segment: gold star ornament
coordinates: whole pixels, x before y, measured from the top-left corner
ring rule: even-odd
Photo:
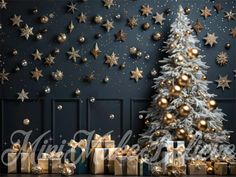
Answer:
[[[33,27],[29,27],[26,23],[25,27],[20,29],[21,31],[21,35],[19,36],[24,37],[25,37],[26,40],[28,40],[29,36],[32,35],[33,35]]]
[[[76,10],[77,12],[77,6],[76,8],[77,4],[78,3],[74,3],[70,2],[71,3],[67,5],[68,9],[68,12],[71,12],[73,15]]]
[[[95,58],[95,59],[99,57],[98,56],[101,54],[101,50],[99,48],[97,43],[95,43],[95,45],[93,49],[92,48],[91,53]]]
[[[131,79],[133,79],[137,82],[140,81],[138,80],[143,78],[143,77],[142,73],[143,75],[143,71],[139,70],[137,66],[136,69],[132,71],[131,72]]]
[[[112,67],[114,65],[118,65],[118,61],[119,57],[118,58],[114,52],[113,51],[111,55],[106,55],[105,59],[106,57],[105,63],[109,65],[109,67]]]
[[[204,9],[201,10],[201,16],[202,16],[206,19],[213,14],[211,14],[211,9],[210,11],[206,5],[204,8]]]
[[[23,88],[20,93],[19,91],[17,94],[18,94],[18,98],[17,99],[22,101],[20,102],[24,102],[24,100],[29,99],[28,94],[30,93],[26,92]]]
[[[236,26],[230,30],[230,34],[233,35],[231,36],[235,38],[236,36]]]
[[[127,33],[123,33],[125,32],[123,30],[119,30],[121,31],[118,31],[115,35],[117,41],[120,41],[125,42],[127,39]]]
[[[71,47],[71,50],[66,53],[69,55],[69,59],[73,60],[75,63],[76,61],[78,60],[76,59],[80,57],[79,52],[79,50],[75,50],[75,48],[73,47]]]
[[[235,17],[236,13],[232,12],[232,11],[231,9],[228,13],[226,10],[224,18],[225,17],[228,21],[233,20],[235,20]]]
[[[37,48],[36,51],[33,53],[32,54],[34,60],[41,60],[42,54]]]
[[[106,21],[107,22],[102,25],[106,30],[108,32],[112,29],[114,28],[113,23],[113,21],[106,20]]]
[[[218,83],[217,88],[222,88],[222,89],[224,92],[225,88],[230,88],[229,84],[233,81],[229,80],[228,79],[228,75],[223,76],[219,75],[219,79],[218,80],[214,80]]]
[[[5,69],[3,68],[1,72],[0,73],[0,79],[2,86],[4,83],[4,81],[8,81],[8,79],[9,81],[8,76],[10,73],[7,73]]]
[[[144,16],[148,16],[148,15],[152,14],[152,9],[154,8],[152,8],[148,5],[142,5],[140,10],[142,15]]]
[[[50,53],[45,59],[45,65],[50,66],[54,64],[55,62],[54,63],[55,57],[53,57]]]
[[[194,30],[197,34],[201,32],[204,27],[200,21],[198,19],[195,24],[194,23],[193,27]]]
[[[221,65],[222,66],[227,64],[228,62],[228,56],[226,52],[220,52],[217,56],[216,60],[217,64]]]
[[[0,0],[0,8],[3,9],[7,9],[6,5],[8,4],[3,0]]]
[[[104,4],[104,7],[107,7],[108,9],[112,8],[110,7],[115,5],[114,4],[113,0],[103,0]]]
[[[43,77],[42,70],[38,70],[37,66],[34,71],[31,72],[32,76],[32,78],[37,80],[37,81],[41,78],[39,77]]]
[[[80,24],[81,23],[86,23],[87,16],[86,16],[82,11],[78,17],[77,15],[77,18]]]
[[[24,21],[22,20],[20,14],[18,17],[15,13],[14,16],[11,18],[10,19],[12,22],[12,26],[15,26],[20,27],[20,23],[21,23]]]
[[[127,22],[127,25],[132,29],[138,25],[138,19],[137,18],[133,16],[134,17],[130,17]]]
[[[165,15],[162,13],[160,14],[158,13],[157,12],[155,16],[153,16],[154,22],[155,23],[157,24],[158,23],[161,25],[163,25],[163,21],[166,19],[163,17]]]
[[[217,38],[219,37],[215,36],[215,33],[209,34],[211,33],[207,33],[207,35],[208,36],[204,37],[205,43],[205,45],[210,45],[211,47],[215,44],[217,44]]]

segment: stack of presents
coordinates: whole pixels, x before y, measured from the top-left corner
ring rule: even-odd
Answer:
[[[13,144],[11,151],[7,154],[8,166],[8,173],[31,173],[35,174],[52,173],[60,173],[64,175],[83,174],[87,174],[89,173],[97,175],[106,174],[111,174],[123,176],[149,176],[170,175],[179,176],[188,174],[191,175],[204,175],[208,174],[223,175],[236,175],[236,162],[218,161],[213,162],[199,159],[188,161],[185,160],[185,155],[186,149],[183,141],[167,141],[161,149],[160,155],[162,160],[157,163],[150,163],[143,157],[141,153],[132,148],[127,145],[122,148],[116,148],[114,139],[113,141],[110,135],[101,136],[97,134],[95,134],[90,146],[87,144],[87,140],[83,139],[78,142],[71,140],[68,144],[70,149],[67,153],[53,151],[49,153],[41,153],[38,158],[33,151],[30,143],[24,148],[19,145],[21,144]]]

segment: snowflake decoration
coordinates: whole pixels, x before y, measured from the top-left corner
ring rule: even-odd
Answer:
[[[228,56],[226,52],[220,52],[217,57],[216,60],[217,64],[221,65],[222,66],[227,64],[228,62]]]

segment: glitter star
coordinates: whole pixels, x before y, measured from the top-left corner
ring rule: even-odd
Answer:
[[[8,81],[8,79],[9,81],[8,76],[10,73],[7,73],[5,69],[3,68],[1,73],[0,71],[0,78],[2,86],[4,83],[4,81]]]
[[[227,18],[228,21],[233,20],[235,20],[235,17],[236,13],[233,13],[231,9],[229,12],[225,12],[225,16],[223,17]]]
[[[22,101],[23,102],[25,101],[23,100],[29,99],[28,94],[30,93],[26,92],[24,91],[26,90],[22,89],[21,92],[16,93],[18,94],[18,98],[17,99]]]
[[[147,16],[150,14],[152,14],[152,9],[154,8],[152,8],[148,5],[142,5],[140,10],[142,15]]]
[[[86,23],[87,16],[86,16],[82,11],[78,17],[77,15],[77,18],[80,24],[81,23]]]
[[[166,19],[162,16],[165,14],[162,13],[160,14],[156,12],[156,15],[152,17],[154,19],[154,23],[160,23],[158,24],[163,25],[163,21]]]
[[[110,7],[115,5],[114,4],[113,0],[103,0],[104,4],[104,7],[107,7],[108,9],[112,8]]]
[[[73,15],[76,10],[77,12],[77,6],[76,8],[77,4],[77,3],[74,4],[73,2],[69,2],[71,3],[67,5],[68,9],[68,12],[71,12]]]
[[[125,33],[123,32],[125,31],[121,30],[116,34],[115,35],[117,41],[122,41],[122,42],[126,41],[127,37],[127,33]]]
[[[105,59],[106,57],[105,63],[109,65],[109,67],[112,67],[114,65],[118,65],[118,61],[119,57],[118,58],[114,52],[113,51],[111,55],[106,55]]]
[[[32,71],[31,70],[32,78],[37,80],[38,81],[40,77],[43,77],[42,70],[38,70],[37,66],[34,71]]]
[[[136,17],[132,16],[134,17],[129,18],[127,22],[127,25],[132,29],[138,25],[138,21]]]
[[[29,27],[26,23],[25,27],[20,29],[21,31],[21,35],[19,36],[24,37],[26,38],[27,41],[30,35],[33,35],[33,27]]]
[[[95,59],[100,55],[101,51],[99,48],[97,43],[95,43],[95,45],[93,49],[92,48],[91,53],[95,58]]]
[[[113,21],[106,20],[106,21],[107,22],[102,25],[106,30],[108,32],[112,29],[114,28],[113,23]]]
[[[93,72],[89,74],[84,77],[84,81],[91,83],[94,79],[95,81],[95,76]]]
[[[230,30],[230,34],[233,35],[231,36],[235,38],[236,36],[236,26]]]
[[[216,41],[218,37],[214,35],[216,34],[214,33],[211,34],[209,33],[208,32],[206,37],[204,37],[205,42],[206,40],[205,45],[210,45],[211,47],[215,44],[217,44],[217,41]]]
[[[204,27],[200,21],[198,19],[194,25],[193,24],[193,29],[194,29],[196,33],[200,33],[201,31]]]
[[[41,60],[42,54],[37,48],[36,51],[33,53],[32,54],[34,60]]]
[[[204,8],[204,9],[201,10],[201,15],[206,19],[213,14],[211,14],[211,9],[210,11],[206,5]]]
[[[50,66],[54,64],[55,62],[54,63],[55,58],[56,57],[54,57],[50,54],[49,53],[48,57],[45,58],[45,65]]]
[[[131,79],[133,79],[137,82],[140,81],[138,80],[143,78],[143,77],[142,73],[143,75],[143,71],[139,70],[137,66],[136,69],[132,71],[131,72]]]
[[[3,0],[1,0],[0,3],[0,8],[3,9],[7,9],[6,5],[8,4]]]
[[[23,19],[22,21],[20,14],[18,17],[15,13],[14,16],[11,18],[10,19],[12,22],[12,26],[18,26],[19,27],[21,22],[23,22]]]
[[[218,80],[214,80],[218,83],[217,88],[221,87],[224,92],[225,87],[226,88],[230,88],[229,84],[233,81],[229,80],[228,79],[228,75],[223,76],[219,75],[219,79]]]
[[[80,57],[79,52],[79,50],[75,50],[75,48],[73,47],[71,47],[71,50],[66,53],[69,55],[69,59],[71,59],[75,62],[78,60],[76,59]]]
[[[226,52],[220,52],[217,56],[216,60],[217,64],[221,65],[222,66],[227,64],[228,62],[228,56]]]

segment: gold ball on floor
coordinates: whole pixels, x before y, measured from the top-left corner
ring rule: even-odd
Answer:
[[[66,41],[67,37],[65,33],[60,33],[57,37],[57,41],[60,43],[64,43]]]

